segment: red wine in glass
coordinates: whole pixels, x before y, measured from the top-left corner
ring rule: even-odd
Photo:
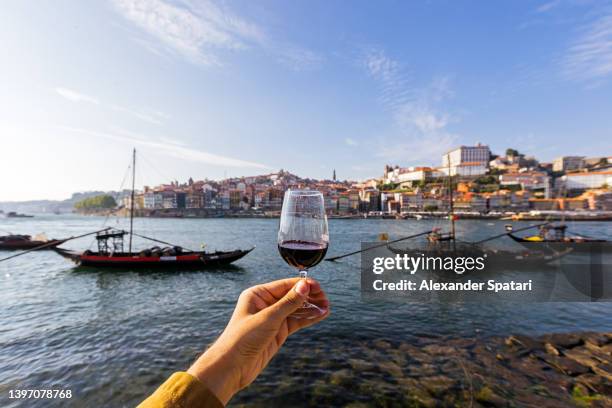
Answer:
[[[324,258],[327,251],[328,243],[323,244],[319,243],[296,240],[289,240],[279,243],[278,247],[281,257],[290,265],[301,270],[310,268],[315,266]]]

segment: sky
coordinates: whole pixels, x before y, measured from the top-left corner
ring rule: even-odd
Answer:
[[[612,155],[612,2],[573,0],[534,1],[460,1],[262,0],[258,1],[154,0],[47,1],[5,0],[0,15],[0,201],[67,198],[75,191],[116,190],[129,184],[125,177],[133,148],[137,149],[137,187],[178,180],[231,177],[270,173],[284,168],[303,177],[330,178],[334,168],[339,178],[355,180],[382,175],[383,165],[440,165],[443,152],[460,145],[488,144],[495,154],[511,147],[546,162],[562,155]]]

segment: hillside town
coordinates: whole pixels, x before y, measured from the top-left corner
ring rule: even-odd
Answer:
[[[278,216],[285,191],[290,188],[319,190],[323,193],[327,212],[331,217],[420,217],[447,214],[450,206],[451,184],[454,212],[466,216],[496,216],[524,214],[551,213],[562,211],[586,213],[608,212],[612,210],[612,157],[562,156],[550,163],[540,162],[534,157],[528,157],[513,149],[507,149],[504,155],[494,155],[486,145],[477,144],[473,146],[461,146],[442,154],[439,167],[427,166],[406,167],[385,165],[381,177],[357,182],[337,179],[335,169],[329,180],[303,178],[283,170],[270,174],[226,179],[219,181],[190,179],[185,183],[174,182],[153,187],[147,186],[135,195],[134,208],[138,216],[179,217],[237,217]],[[130,196],[125,196],[121,203],[124,210],[131,206]]]

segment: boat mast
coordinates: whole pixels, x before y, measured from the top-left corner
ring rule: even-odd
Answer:
[[[135,189],[135,176],[136,154],[136,150],[134,147],[133,151],[132,172],[132,184],[130,204],[130,225],[129,248],[129,253],[133,252],[132,251],[132,243],[133,221],[134,211]]]
[[[455,223],[454,214],[453,191],[453,187],[451,171],[450,158],[450,153],[447,153],[447,160],[449,180],[449,216],[451,227],[451,238],[454,244],[455,240]]]

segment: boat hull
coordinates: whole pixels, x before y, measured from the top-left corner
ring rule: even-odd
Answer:
[[[564,241],[530,241],[512,234],[508,234],[510,238],[524,247],[530,250],[536,250],[550,253],[555,252],[559,252],[571,249],[572,253],[593,253],[610,252],[611,248],[610,242],[603,240]]]
[[[60,240],[43,241],[21,240],[17,240],[13,241],[0,241],[0,250],[24,250],[33,249],[40,246],[49,245],[40,249],[54,249],[52,248],[59,245],[64,241]]]
[[[105,268],[138,269],[203,269],[218,266],[227,265],[238,260],[248,254],[253,249],[211,253],[201,252],[186,253],[173,256],[143,256],[138,253],[127,253],[115,254],[111,256],[105,254],[89,253],[81,253],[60,248],[55,248],[56,252],[81,266]]]

